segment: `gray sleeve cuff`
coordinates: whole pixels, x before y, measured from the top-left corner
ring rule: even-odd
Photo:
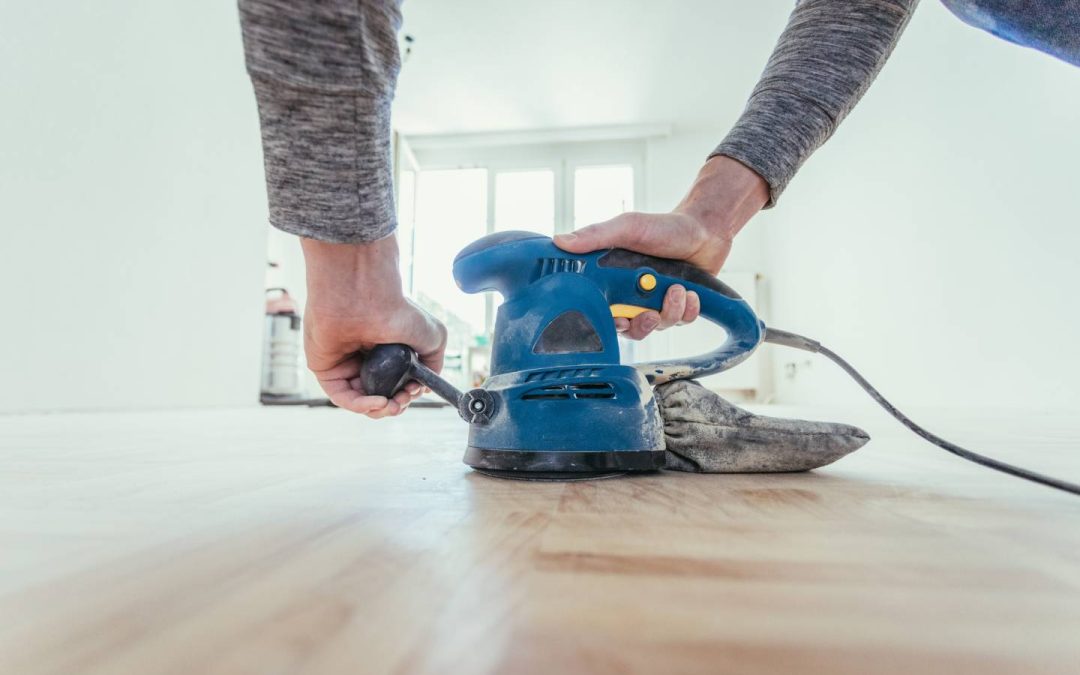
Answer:
[[[805,159],[830,136],[834,125],[832,118],[812,102],[794,94],[770,90],[768,98],[753,96],[740,119],[709,157],[724,155],[735,159],[758,173],[769,184],[769,200],[764,208],[772,208]]]
[[[396,35],[401,25],[400,0],[361,3],[354,0],[327,0],[323,2],[283,2],[279,0],[240,0],[239,7],[247,68],[253,82],[259,110],[271,225],[290,233],[332,243],[364,243],[390,235],[396,225],[392,182],[390,108],[400,64]]]
[[[392,233],[396,226],[391,160],[390,102],[392,94],[381,98],[355,92],[328,92],[316,88],[265,79],[252,74],[260,116],[270,220],[274,227],[296,235],[333,243],[360,243],[378,240]]]

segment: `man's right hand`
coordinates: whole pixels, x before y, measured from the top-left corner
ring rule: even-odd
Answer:
[[[587,226],[573,233],[554,236],[554,243],[565,251],[583,253],[606,248],[617,247],[651,255],[687,261],[714,275],[718,273],[730,252],[735,234],[768,202],[769,186],[757,173],[732,158],[718,155],[705,163],[687,195],[670,214],[624,213],[604,222]],[[700,312],[700,300],[695,293],[677,284],[670,287],[664,299],[662,311],[644,311],[632,320],[615,318],[616,330],[630,339],[642,339],[652,332],[695,320]]]
[[[375,418],[398,415],[423,392],[421,385],[412,381],[390,399],[366,394],[359,380],[364,354],[379,344],[402,343],[412,347],[426,366],[441,372],[447,339],[446,329],[441,323],[405,298],[401,288],[396,237],[391,236],[374,242],[362,244],[333,244],[307,239],[301,240],[306,262],[308,294],[304,319],[304,342],[308,365],[333,403],[339,407]]]

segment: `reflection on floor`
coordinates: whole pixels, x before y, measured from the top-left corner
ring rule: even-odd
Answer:
[[[257,409],[226,411],[0,417],[0,673],[176,673],[345,672],[517,673],[618,672],[983,673],[1080,672],[1080,500],[963,463],[908,434],[868,406],[861,419],[833,413],[832,418],[863,424],[876,439],[854,455],[813,474],[717,476],[662,474],[587,483],[545,484],[500,481],[475,475],[459,463],[466,429],[450,410],[417,410],[393,421],[373,422],[334,409]],[[1080,477],[1080,421],[1071,416],[938,413],[919,416],[935,431],[1007,460],[1076,480]]]

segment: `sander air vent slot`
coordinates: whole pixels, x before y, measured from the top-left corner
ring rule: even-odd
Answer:
[[[521,396],[522,400],[559,400],[582,399],[615,399],[615,391],[611,383],[587,383],[560,385],[551,385],[532,389],[526,392]]]
[[[568,385],[568,387],[573,393],[574,398],[579,399],[607,399],[614,398],[615,394],[613,386],[609,383],[583,383]]]
[[[590,368],[586,367],[532,372],[526,377],[525,382],[554,380],[572,377],[578,378],[596,376],[601,370],[601,368]]]
[[[562,258],[542,258],[538,260],[540,265],[539,274],[540,277],[558,273],[582,273],[585,263],[583,260]]]

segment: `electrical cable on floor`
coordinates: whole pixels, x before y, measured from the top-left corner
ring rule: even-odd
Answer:
[[[910,430],[931,443],[951,453],[974,463],[1020,478],[1080,496],[1080,485],[1025,469],[973,452],[944,439],[928,431],[910,419],[887,400],[850,364],[832,351],[814,340],[790,332],[767,328],[765,337],[766,341],[814,353],[820,353],[835,363],[857,382],[878,404]]]

